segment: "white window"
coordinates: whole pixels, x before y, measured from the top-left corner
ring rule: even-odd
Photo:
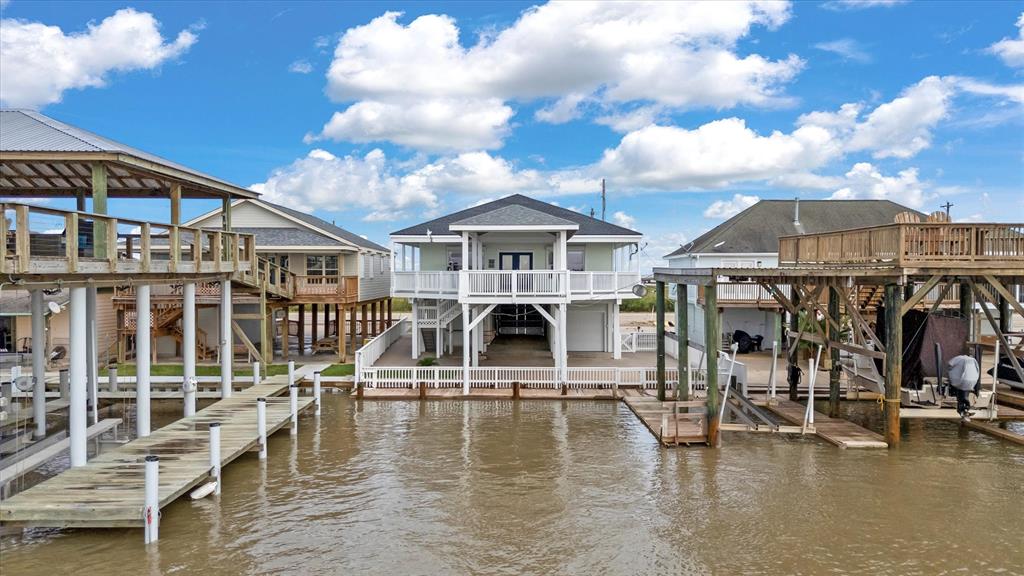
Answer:
[[[585,247],[569,247],[567,250],[567,262],[566,268],[571,271],[585,271]]]

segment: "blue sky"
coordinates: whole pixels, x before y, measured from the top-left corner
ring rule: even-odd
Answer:
[[[584,211],[600,209],[599,180],[608,179],[608,217],[647,234],[646,265],[759,198],[889,198],[928,212],[949,201],[960,220],[1024,220],[1024,2],[887,2],[643,4],[394,3],[2,2],[0,98],[5,106],[36,108],[57,118],[263,192],[267,198],[311,211],[381,243],[390,232],[420,220],[518,191]],[[124,201],[112,209],[164,218],[162,207]],[[186,216],[210,206],[193,201]]]

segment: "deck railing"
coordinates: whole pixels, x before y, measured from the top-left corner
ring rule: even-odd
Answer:
[[[458,296],[459,290],[459,273],[454,271],[425,271],[419,272],[401,271],[393,271],[392,276],[392,286],[395,295],[405,297],[447,297],[454,298]]]
[[[401,318],[399,321],[394,323],[383,332],[356,351],[354,363],[356,381],[358,382],[363,371],[363,367],[368,367],[373,365],[384,353],[387,349],[410,330],[409,324],[406,318]]]
[[[991,266],[1003,262],[1021,263],[1024,259],[1024,224],[895,223],[887,225],[823,233],[780,237],[779,260],[781,266],[822,266],[853,264],[887,264],[896,266],[949,265],[969,267],[979,265]]]
[[[464,270],[460,272],[460,297],[509,297],[513,299],[520,297],[562,297],[566,295],[568,271],[540,270]]]
[[[326,298],[338,299],[346,301],[358,301],[358,276],[318,275],[296,275],[294,296],[322,296]]]
[[[717,282],[717,301],[719,305],[747,305],[763,307],[776,307],[780,306],[771,293],[759,284],[751,282]],[[697,296],[697,302],[703,304],[705,287],[698,285]],[[790,288],[787,284],[778,286],[785,296],[790,297]]]
[[[369,388],[414,388],[422,382],[433,388],[463,388],[463,368],[446,366],[406,367],[369,366],[357,370],[357,377],[360,384]],[[512,388],[515,382],[529,388],[560,389],[563,383],[555,367],[473,367],[469,368],[469,379],[471,388],[486,388],[505,389]],[[656,370],[652,367],[568,367],[564,384],[570,388],[602,388],[609,389],[621,386],[631,386],[651,388],[657,385]],[[666,368],[666,385],[674,387],[678,381],[678,372],[676,368]]]
[[[573,297],[593,296],[597,297],[622,294],[631,294],[633,287],[641,282],[640,272],[579,272],[570,272],[570,291]]]
[[[542,298],[546,297],[585,300],[631,295],[634,286],[641,281],[639,272],[571,272],[564,270],[465,270],[457,272],[447,271],[397,271],[392,273],[393,295],[402,297],[443,298]]]
[[[0,273],[15,274],[141,274],[243,272],[254,269],[257,261],[254,235],[165,224],[76,211],[69,211],[16,203],[0,203]]]

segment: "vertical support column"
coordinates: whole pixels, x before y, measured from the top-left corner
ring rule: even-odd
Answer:
[[[69,415],[70,461],[72,467],[85,466],[87,459],[87,442],[86,438],[87,420],[87,411],[86,402],[87,398],[86,303],[86,288],[82,287],[70,288],[70,317],[69,360],[70,366]]]
[[[150,285],[144,284],[136,286],[136,389],[137,411],[137,437],[147,437],[150,433],[150,367],[151,324]]]
[[[107,214],[108,209],[107,196],[107,171],[104,163],[96,162],[91,164],[92,206],[92,212],[96,214]],[[107,258],[107,223],[103,221],[94,221],[92,233],[95,258],[103,259]],[[116,250],[116,246],[112,246],[109,250]]]
[[[617,299],[611,303],[612,307],[612,312],[611,316],[612,320],[612,331],[613,359],[618,360],[622,358],[621,326],[620,311],[621,301]]]
[[[230,196],[225,195],[222,199],[222,229],[225,231],[231,231],[232,227],[231,200]]]
[[[259,306],[260,316],[260,353],[264,365],[268,366],[273,363],[273,339],[270,330],[272,330],[272,324],[269,320],[270,311],[268,310],[266,294],[266,285],[261,285]]]
[[[351,344],[351,351],[354,356],[357,348],[356,340],[357,326],[356,328],[357,316],[357,310],[355,306],[349,307],[349,336]]]
[[[973,320],[974,296],[969,283],[961,281],[959,287],[959,309],[961,317],[967,322],[968,330],[968,341],[975,340],[973,332],[974,324]]]
[[[183,282],[183,303],[181,323],[182,331],[183,377],[185,387],[189,387],[196,377],[196,286],[194,282]],[[190,416],[195,414],[195,392],[191,394],[185,394],[184,403],[184,416]]]
[[[900,286],[896,284],[886,284],[885,289],[886,368],[885,399],[885,438],[890,447],[898,446],[900,439],[900,394],[902,378],[902,318],[901,311],[903,303],[903,293]]]
[[[676,322],[677,344],[677,361],[678,379],[676,395],[677,400],[686,401],[690,399],[690,381],[688,355],[689,344],[688,335],[688,286],[684,284],[676,284]]]
[[[266,420],[266,397],[259,397],[257,400],[257,430],[259,450],[259,459],[264,461],[267,457],[267,443]]]
[[[480,327],[480,324],[477,325],[469,331],[470,335],[470,359],[472,367],[478,367],[479,357],[479,348],[477,335],[477,331]],[[469,315],[470,324],[477,318],[477,310],[471,305]]]
[[[708,422],[708,443],[712,446],[718,446],[719,436],[719,425],[718,414],[719,410],[718,361],[721,336],[721,329],[719,313],[717,305],[717,287],[715,283],[711,283],[704,288],[705,314],[706,374]]]
[[[297,436],[298,432],[298,385],[293,382],[289,387],[289,395],[290,417],[291,421],[290,434],[292,436]]]
[[[462,320],[463,328],[462,332],[463,348],[463,394],[468,396],[470,389],[470,380],[469,376],[470,360],[470,336],[469,332],[470,314],[470,308],[468,304],[462,304]]]
[[[91,424],[98,424],[98,353],[96,308],[97,290],[95,286],[91,285],[86,288],[86,304],[87,340],[86,344],[87,356],[87,372],[88,402]]]
[[[798,382],[800,371],[798,363],[798,352],[801,341],[795,340],[791,340],[788,336],[783,340],[788,343],[787,352],[787,380],[789,388],[789,401],[797,402],[799,394],[798,387]],[[789,329],[795,333],[799,333],[799,317],[800,295],[795,284],[792,290],[792,303],[796,309],[795,313],[790,312]]]
[[[999,321],[1000,332],[1005,334],[1011,331],[1012,315],[1009,302],[1005,297],[1000,294],[998,297]],[[1012,285],[1008,287],[1012,292]]]
[[[347,363],[347,351],[346,340],[347,322],[346,315],[348,311],[348,307],[341,305],[338,309],[336,316],[337,328],[338,345],[339,363]]]
[[[323,336],[324,340],[330,336],[330,313],[331,305],[325,303],[322,305],[323,325]]]
[[[306,324],[305,319],[306,315],[305,304],[298,304],[298,341],[299,353],[300,357],[304,353],[305,345],[305,337],[306,329],[305,331]],[[289,313],[286,307],[286,314]],[[315,333],[314,338],[315,340]]]
[[[419,339],[420,341],[419,332],[420,332],[418,320],[418,304],[415,298],[411,300],[411,308],[412,306],[411,316],[412,332],[411,336],[412,341],[411,356],[415,361],[419,356]]]
[[[369,336],[368,328],[367,323],[367,305],[363,304],[361,307],[361,312],[360,323],[361,335],[364,342],[368,340]]]
[[[393,323],[392,299],[388,298],[386,301],[386,315],[387,327],[390,327]]]
[[[563,386],[568,382],[568,363],[567,359],[568,355],[567,348],[567,317],[568,305],[562,302],[559,306],[559,314],[558,318],[559,324],[559,331],[560,376],[560,380]]]
[[[665,401],[666,397],[665,335],[665,283],[662,281],[656,281],[655,293],[656,301],[655,305],[656,319],[656,368],[657,390],[657,397],[659,401]]]
[[[233,348],[233,339],[231,325],[232,311],[231,288],[231,281],[226,279],[221,282],[220,326],[221,342],[221,355],[220,359],[221,369],[221,397],[226,398],[232,396]]]
[[[378,317],[379,302],[374,302],[370,304],[371,312],[371,330],[374,337],[380,334],[379,326]]]
[[[34,437],[38,440],[46,436],[45,364],[46,345],[44,300],[42,290],[31,291],[32,363],[32,371],[34,383],[32,396],[33,416],[35,427]]]
[[[181,185],[178,183],[171,183],[169,192],[170,200],[170,224],[174,226],[180,226],[181,222]]]
[[[838,342],[840,338],[839,330],[831,324],[827,323],[828,329],[827,333],[830,341],[828,348],[830,350],[831,364],[829,378],[829,416],[833,418],[839,418],[840,396],[840,349],[834,346],[830,342]],[[840,298],[838,290],[833,286],[828,286],[828,313],[837,323],[840,318]],[[809,400],[813,403],[813,399]]]

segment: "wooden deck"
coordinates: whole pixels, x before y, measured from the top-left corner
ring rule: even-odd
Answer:
[[[105,452],[90,460],[86,466],[70,469],[0,503],[0,522],[29,526],[62,527],[143,527],[144,479],[144,457],[150,454],[160,456],[159,499],[161,509],[209,478],[208,424],[221,422],[221,441],[222,467],[257,446],[256,401],[257,397],[267,397],[266,421],[268,435],[288,425],[291,421],[289,399],[278,396],[287,391],[287,376],[277,376],[243,390],[200,411],[194,416],[182,419],[153,432],[149,437],[137,439],[116,449]],[[327,365],[307,365],[296,371],[296,380]],[[313,405],[313,397],[307,396],[299,398],[300,413]]]
[[[675,414],[673,408],[676,402],[670,401],[662,402],[651,396],[646,396],[635,390],[628,390],[622,400],[650,431],[663,446],[675,446],[707,443],[707,433],[700,420],[696,419],[697,414]],[[702,415],[704,420],[706,423],[706,415]]]
[[[830,443],[842,448],[887,448],[888,446],[881,435],[846,420],[831,418],[815,410],[814,417],[814,434]],[[769,405],[765,402],[765,407],[770,411],[793,425],[802,425],[806,407],[796,402],[779,398],[776,403]]]

